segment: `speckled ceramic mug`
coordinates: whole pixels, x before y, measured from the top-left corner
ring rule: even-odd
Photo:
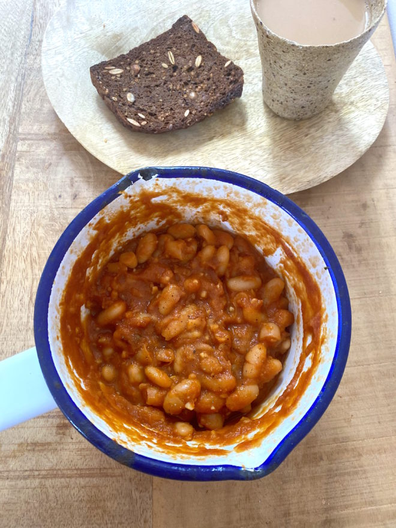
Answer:
[[[350,66],[365,44],[371,37],[378,25],[386,9],[387,0],[367,0],[368,22],[365,31],[352,39],[332,45],[315,46],[311,45],[303,45],[279,36],[271,31],[260,18],[256,8],[258,0],[250,0],[252,13],[258,36],[258,45],[261,59],[263,76],[263,93],[264,101],[270,109],[280,116],[289,119],[298,120],[310,118],[324,110],[330,103],[335,89]]]
[[[130,173],[102,194],[82,211],[67,228],[52,251],[42,275],[36,296],[34,326],[36,348],[14,356],[0,363],[0,431],[58,406],[76,429],[96,447],[122,464],[157,476],[185,480],[249,480],[262,477],[273,471],[312,428],[331,402],[342,376],[348,355],[351,332],[351,316],[349,295],[340,265],[329,243],[314,222],[292,201],[259,181],[225,170],[200,167],[155,167]],[[74,372],[68,361],[67,348],[59,336],[62,300],[67,281],[75,263],[103,226],[103,220],[110,223],[117,212],[128,211],[123,228],[109,234],[114,253],[122,241],[166,224],[171,210],[187,222],[206,223],[244,234],[264,255],[267,261],[285,280],[291,309],[295,317],[291,336],[292,344],[284,363],[284,367],[266,400],[255,407],[243,423],[243,431],[230,438],[219,441],[216,436],[201,443],[194,440],[177,443],[173,440],[160,441],[153,431],[139,423],[127,424],[119,420],[108,405],[95,408],[88,403],[84,395],[89,388]],[[98,257],[110,257],[109,251],[98,251]],[[165,202],[167,213],[157,216]],[[315,304],[308,304],[303,299],[315,299]],[[289,267],[295,256],[297,268]],[[147,195],[154,196],[148,208]],[[92,268],[90,260],[86,273]]]

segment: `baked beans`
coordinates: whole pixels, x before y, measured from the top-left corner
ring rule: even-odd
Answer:
[[[181,223],[170,226],[166,232],[147,233],[129,242],[108,262],[88,289],[86,303],[89,313],[86,320],[88,346],[95,359],[91,364],[89,378],[97,380],[107,395],[110,391],[135,406],[147,408],[145,416],[151,416],[153,428],[158,421],[165,421],[179,437],[189,441],[197,430],[219,430],[230,421],[249,411],[261,394],[282,370],[284,355],[291,346],[289,328],[294,321],[285,292],[285,283],[267,264],[259,252],[243,237],[207,226]]]

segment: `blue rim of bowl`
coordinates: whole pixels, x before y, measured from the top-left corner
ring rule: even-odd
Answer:
[[[318,421],[331,402],[341,380],[348,357],[351,335],[351,308],[347,285],[341,266],[331,246],[320,229],[304,211],[288,198],[258,180],[233,172],[222,169],[203,167],[182,167],[149,167],[129,173],[92,202],[70,223],[56,244],[48,259],[40,280],[36,298],[34,316],[34,330],[36,347],[41,369],[49,389],[59,408],[75,428],[90,442],[108,456],[127,466],[154,476],[173,479],[195,481],[230,480],[252,480],[264,477],[276,469],[300,441],[305,437]],[[72,400],[62,383],[53,361],[48,338],[48,310],[51,291],[56,274],[65,254],[78,234],[100,210],[117,198],[121,192],[141,178],[147,180],[154,176],[161,178],[199,178],[217,180],[246,189],[268,199],[288,213],[307,233],[319,251],[330,274],[337,300],[338,316],[338,333],[334,356],[328,376],[321,390],[313,404],[296,426],[286,435],[267,459],[258,467],[249,469],[233,465],[217,465],[207,466],[165,462],[134,453],[110,439],[89,421]]]

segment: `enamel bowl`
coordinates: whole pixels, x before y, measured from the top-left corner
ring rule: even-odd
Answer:
[[[39,285],[35,308],[35,341],[41,369],[54,400],[74,427],[96,447],[122,464],[153,475],[184,480],[249,480],[262,477],[272,472],[310,431],[329,405],[339,384],[346,364],[351,334],[351,311],[347,286],[339,263],[329,243],[316,225],[302,210],[286,197],[262,183],[242,175],[219,169],[195,167],[157,167],[133,172],[123,178],[86,207],[63,233],[48,260]],[[114,236],[104,255],[98,250],[95,262],[103,264],[112,252],[127,238],[166,224],[174,210],[182,220],[197,223],[204,222],[240,233],[252,241],[263,254],[268,262],[286,280],[288,297],[295,317],[292,333],[292,346],[286,358],[283,370],[267,399],[251,412],[243,434],[226,437],[220,445],[191,442],[163,442],[138,424],[134,427],[119,423],[109,412],[105,413],[86,404],[84,397],[84,384],[75,374],[66,359],[59,336],[60,322],[59,307],[70,272],[78,257],[96,235],[104,220],[111,222],[121,210],[130,212],[124,229]],[[296,270],[304,270],[305,279],[295,275]],[[167,217],[158,213],[166,203]],[[146,198],[151,192],[152,199],[148,207]],[[310,304],[310,296],[314,296],[316,305]],[[291,254],[296,261],[290,266]]]

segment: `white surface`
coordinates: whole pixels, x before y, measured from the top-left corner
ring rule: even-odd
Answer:
[[[41,371],[35,347],[20,353],[15,355],[0,362],[0,431],[6,429],[47,412],[56,408],[57,406],[49,391]]]

